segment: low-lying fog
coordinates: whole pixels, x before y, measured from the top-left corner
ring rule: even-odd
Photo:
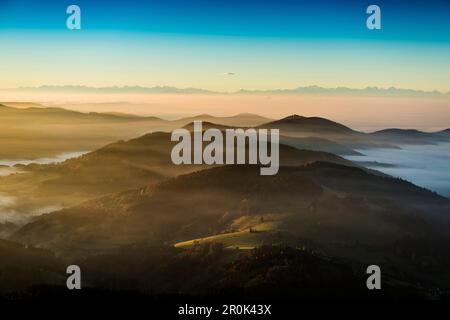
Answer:
[[[393,176],[402,178],[415,184],[437,192],[440,194],[450,198],[450,143],[444,143],[436,145],[415,145],[401,146],[402,149],[381,149],[359,150],[365,156],[347,156],[346,158],[353,161],[360,161],[367,167],[372,168]]]
[[[27,165],[32,163],[41,164],[47,164],[63,162],[64,161],[71,158],[76,158],[88,152],[86,151],[79,151],[77,152],[70,152],[57,155],[53,157],[50,157],[34,159],[29,160],[29,159],[10,160],[4,159],[0,159],[0,166],[11,166],[11,167],[18,164]]]
[[[450,198],[450,142],[437,145],[430,145],[404,146],[400,149],[379,149],[357,150],[365,155],[361,156],[347,156],[346,158],[353,161],[359,162],[367,167],[378,170],[395,177],[399,177],[409,181],[415,184],[437,192],[440,194]],[[21,212],[16,209],[19,199],[4,193],[0,193],[0,223],[11,222],[17,224],[21,224],[33,216],[60,209],[62,207],[57,207],[37,208],[31,212]],[[86,152],[73,152],[59,155],[52,158],[44,158],[33,160],[0,160],[0,164],[7,167],[0,168],[9,174],[17,170],[11,166],[18,164],[40,163],[42,164],[60,162],[70,158],[77,157]]]
[[[58,205],[39,208],[35,208],[32,210],[25,212],[18,208],[21,200],[4,192],[0,192],[0,226],[5,223],[12,223],[18,225],[26,223],[31,217],[62,209],[62,207]],[[0,160],[0,177],[21,172],[21,170],[13,166],[20,164],[27,165],[32,163],[43,164],[58,163],[73,158],[78,157],[88,152],[85,151],[81,151],[79,152],[75,152],[65,153],[52,157],[29,160],[25,159],[15,160]],[[0,227],[0,235],[2,233]]]
[[[23,212],[17,209],[18,198],[2,192],[0,195],[0,224],[8,222],[16,224],[22,224],[28,221],[31,217],[36,216],[55,211],[63,209],[62,207],[57,205],[38,208],[36,208],[27,212]]]

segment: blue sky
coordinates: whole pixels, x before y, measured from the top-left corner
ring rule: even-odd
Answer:
[[[0,76],[0,87],[8,87],[47,84],[125,85],[156,85],[199,86],[214,90],[259,89],[315,84],[327,86],[391,86],[408,87],[417,89],[450,91],[450,67],[448,59],[450,51],[450,2],[446,0],[414,1],[289,1],[235,0],[221,1],[179,1],[175,0],[153,1],[102,1],[82,0],[60,1],[0,0],[0,57],[2,62],[9,61],[3,68],[15,76]],[[70,31],[66,29],[66,9],[69,4],[79,4],[82,14],[82,31]],[[382,30],[369,31],[366,27],[366,9],[369,4],[379,4],[382,15]],[[219,75],[236,73],[232,80]]]
[[[323,0],[315,1],[291,1],[281,0],[273,1],[255,0],[201,1],[197,0],[183,1],[176,0],[150,1],[137,0],[119,1],[106,1],[78,0],[66,1],[0,0],[0,24],[2,28],[22,29],[59,30],[65,28],[65,18],[62,14],[69,4],[77,4],[82,8],[83,18],[83,28],[90,30],[119,30],[124,31],[208,35],[219,35],[253,37],[320,38],[402,40],[424,42],[450,42],[450,4],[449,0],[407,1],[396,0],[386,1],[352,1],[348,0],[336,1]],[[369,4],[376,4],[381,7],[384,28],[379,32],[372,32],[365,28],[365,10]]]

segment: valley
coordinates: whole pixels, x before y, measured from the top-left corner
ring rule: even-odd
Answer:
[[[52,258],[30,262],[35,268],[56,258],[56,264],[76,262],[91,272],[89,282],[95,287],[110,287],[99,279],[102,266],[129,255],[140,254],[151,265],[165,261],[167,269],[158,269],[144,278],[162,278],[167,271],[172,277],[178,263],[191,263],[196,265],[192,272],[205,265],[224,282],[214,285],[225,289],[235,282],[230,282],[233,264],[257,263],[251,259],[266,259],[267,255],[282,256],[288,251],[291,259],[306,259],[320,265],[331,263],[333,270],[347,270],[347,277],[355,277],[348,265],[363,265],[377,261],[397,283],[408,283],[407,287],[393,285],[394,292],[412,291],[416,294],[427,294],[414,286],[408,278],[430,286],[449,287],[450,281],[447,272],[450,262],[448,229],[450,225],[450,200],[442,195],[385,173],[406,163],[391,162],[369,155],[384,150],[402,153],[403,149],[437,145],[446,139],[445,133],[430,134],[426,141],[417,139],[406,141],[403,134],[398,139],[359,132],[323,118],[307,118],[294,115],[277,121],[254,125],[258,128],[280,128],[280,168],[278,174],[271,176],[259,176],[260,165],[174,165],[169,157],[175,142],[171,141],[170,134],[156,125],[142,135],[109,143],[92,151],[81,154],[69,153],[73,158],[51,157],[28,161],[4,162],[5,173],[0,177],[0,212],[2,216],[0,231],[7,247],[24,246],[23,253],[28,258],[28,247]],[[193,282],[185,285],[174,279],[167,287],[160,282],[155,288],[188,292],[207,292],[212,288],[204,278],[201,284]],[[96,126],[104,120],[128,123],[137,119],[128,115],[80,115],[76,116]],[[205,122],[203,129],[214,128],[222,131],[232,125],[229,119],[203,117],[219,123]],[[29,280],[51,286],[58,282],[61,275],[49,270],[49,277]],[[194,117],[177,123],[192,131]],[[137,266],[128,261],[125,268],[141,268],[147,263]],[[120,274],[124,283],[117,286],[126,288],[127,275]],[[139,119],[148,127],[147,121],[160,121],[153,119]]]

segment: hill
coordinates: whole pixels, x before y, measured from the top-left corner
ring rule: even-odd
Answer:
[[[59,108],[50,108],[34,104],[25,104],[25,108],[5,107],[0,107],[0,121],[3,125],[0,129],[0,158],[13,160],[32,159],[47,157],[54,157],[64,153],[94,150],[112,142],[122,139],[129,139],[152,130],[150,128],[164,125],[167,121],[154,117],[137,117],[99,113],[85,113]]]
[[[244,114],[228,117],[218,117],[203,115],[170,121],[150,116],[143,117],[129,114],[105,113],[98,113],[94,112],[86,113],[59,108],[45,106],[33,103],[4,103],[0,108],[0,121],[3,125],[0,129],[0,159],[33,159],[47,157],[54,157],[64,153],[95,150],[118,140],[130,139],[151,132],[162,131],[169,132],[176,128],[180,128],[196,119],[206,120],[224,125],[239,126],[254,126],[271,120],[266,118],[250,114]]]
[[[327,139],[315,137],[300,137],[280,136],[280,143],[294,147],[299,149],[303,149],[315,151],[322,151],[336,154],[341,156],[356,155],[362,155],[362,153],[356,151],[346,146]]]
[[[326,139],[314,137],[301,137],[285,136],[281,135],[280,138],[280,143],[286,145],[294,147],[298,149],[327,152],[332,153],[343,156],[346,155],[362,155],[362,154],[349,148],[345,146],[332,141]],[[213,128],[223,131],[227,129],[234,129],[233,127],[229,126],[222,125],[209,122],[202,122],[202,129],[205,130]],[[194,131],[194,123],[192,122],[183,127],[190,131]],[[242,129],[248,129],[243,127]]]
[[[166,242],[175,243],[185,240],[242,231],[254,234],[262,239],[263,243],[270,243],[274,241],[292,241],[300,237],[318,242],[335,254],[350,255],[357,260],[359,249],[346,250],[344,246],[361,246],[388,247],[409,237],[423,241],[436,238],[440,240],[439,248],[446,243],[447,216],[449,201],[429,191],[397,179],[377,176],[358,168],[323,162],[316,162],[299,166],[282,167],[276,176],[260,176],[256,166],[223,166],[179,176],[151,186],[109,195],[89,201],[78,206],[45,215],[21,228],[12,238],[18,241],[50,249],[63,256],[84,256],[139,242]],[[375,251],[363,254],[358,259],[365,259],[379,253]],[[263,222],[267,224],[265,230],[258,227]]]
[[[219,117],[206,114],[203,114],[191,117],[188,117],[173,121],[175,123],[180,125],[180,127],[186,124],[191,123],[195,120],[197,120],[209,123],[214,123],[218,125],[233,127],[252,127],[256,126],[272,121],[271,119],[254,114],[248,113],[243,113],[232,116]]]
[[[324,134],[347,134],[354,133],[353,130],[343,125],[324,118],[316,117],[305,117],[297,115],[292,115],[282,119],[267,123],[260,127],[269,128],[277,128],[281,131],[287,133],[301,133]]]
[[[234,127],[218,124],[206,121],[202,121],[202,130],[204,131],[210,129],[217,129],[223,131],[227,129],[235,129]],[[194,122],[191,122],[182,127],[192,132],[193,130],[194,132]]]
[[[219,117],[205,114],[171,121],[149,116],[144,117],[123,113],[83,113],[62,108],[48,107],[33,103],[4,103],[0,108],[0,120],[3,124],[0,130],[0,158],[12,160],[27,160],[46,157],[54,157],[66,153],[94,150],[119,140],[127,140],[147,133],[161,131],[168,132],[199,120],[224,127],[243,127],[278,128],[284,138],[283,143],[300,148],[337,153],[343,155],[355,155],[355,149],[378,148],[397,148],[400,143],[434,143],[450,140],[445,132],[429,134],[427,139],[407,138],[403,135],[382,133],[367,134],[353,130],[341,124],[327,119],[316,117],[305,117],[294,115],[276,121],[253,114],[244,113],[233,116]],[[293,138],[303,138],[294,142]]]
[[[450,136],[445,135],[445,130],[440,132],[425,132],[414,129],[386,129],[371,133],[370,135],[380,141],[389,141],[393,142],[397,144],[416,144],[418,145],[435,144],[443,142],[450,142]]]
[[[204,169],[205,165],[183,165],[177,166],[173,164],[170,157],[171,151],[175,143],[170,140],[170,133],[156,132],[126,141],[120,141],[106,146],[77,158],[67,160],[63,163],[43,165],[33,164],[26,166],[16,166],[22,173],[0,177],[0,192],[4,192],[18,199],[18,208],[12,208],[19,212],[32,212],[42,208],[55,207],[63,207],[72,206],[93,198],[110,193],[154,184],[171,177]],[[307,163],[311,161],[327,161],[350,165],[354,165],[349,161],[329,153],[300,150],[280,144],[280,164],[285,165],[298,165]]]
[[[314,141],[321,143],[321,147],[331,150],[339,150],[341,154],[349,154],[353,153],[355,149],[382,148],[397,148],[394,142],[378,141],[365,133],[353,130],[344,125],[324,118],[316,117],[305,117],[294,114],[285,118],[261,125],[260,128],[276,128],[280,129],[280,134],[285,137],[294,138],[319,138],[326,141]]]
[[[64,264],[56,258],[52,252],[46,250],[24,246],[24,245],[0,239],[0,294],[12,291],[19,292],[27,289],[33,285],[38,285],[42,284],[51,285],[60,285],[65,283]]]
[[[377,292],[369,291],[365,288],[365,267],[354,262],[326,256],[315,250],[282,245],[274,246],[264,246],[244,253],[225,249],[219,244],[200,245],[187,250],[181,250],[165,245],[156,245],[134,244],[103,254],[70,261],[82,268],[83,290],[76,292],[70,291],[65,287],[64,266],[61,260],[44,259],[46,251],[35,249],[24,249],[19,260],[14,258],[18,255],[17,250],[12,251],[13,259],[5,268],[0,267],[0,274],[9,276],[0,278],[0,301],[34,301],[54,303],[55,301],[72,303],[74,299],[79,302],[131,302],[135,305],[137,301],[155,306],[160,306],[162,311],[168,307],[164,302],[170,301],[170,305],[180,304],[186,301],[197,300],[223,303],[224,299],[255,300],[264,300],[274,302],[294,302],[329,299],[349,300],[410,299],[426,299],[430,297],[429,292],[434,288],[429,284],[416,284],[400,273],[387,272],[387,268],[383,268],[383,289]],[[7,258],[8,251],[2,250],[3,245],[0,241],[0,259]],[[8,241],[11,250],[21,246]],[[439,296],[433,295],[433,298],[445,299],[445,291]],[[22,261],[27,261],[26,274],[23,266]],[[40,261],[36,260],[37,252],[41,254]],[[17,272],[4,272],[9,268]]]
[[[377,294],[369,291],[365,288],[364,267],[350,262],[324,256],[315,251],[285,246],[265,246],[243,253],[224,249],[218,244],[196,246],[188,250],[175,250],[174,248],[139,245],[128,246],[104,255],[93,256],[76,262],[86,270],[86,280],[93,286],[115,290],[137,290],[141,292],[177,292],[181,301],[198,296],[222,302],[226,299],[285,301],[295,301],[337,299],[367,300],[385,298],[405,298],[409,296],[418,297],[426,295],[426,289],[410,287],[386,273],[383,290]]]
[[[80,123],[122,121],[134,121],[138,120],[145,121],[157,121],[162,119],[155,117],[137,117],[132,115],[103,113],[92,112],[86,113],[55,107],[46,107],[42,105],[34,103],[4,103],[2,108],[0,108],[0,117],[5,120],[12,121],[36,121],[42,123],[56,123],[60,124],[69,123],[74,121]]]
[[[423,145],[432,144],[436,144],[444,142],[450,142],[450,137],[445,130],[438,132],[424,132],[414,129],[385,129],[370,133],[359,132],[351,129],[339,123],[331,121],[327,119],[315,117],[306,117],[295,115],[294,115],[262,125],[261,127],[268,128],[279,128],[282,135],[289,137],[314,138],[320,138],[331,141],[322,145],[329,147],[327,151],[337,150],[339,154],[349,154],[356,149],[385,148],[397,148],[402,145],[409,144]],[[339,146],[330,146],[330,142]],[[353,151],[342,150],[343,148],[347,148]]]

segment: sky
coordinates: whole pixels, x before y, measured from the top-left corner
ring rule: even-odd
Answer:
[[[49,85],[121,86],[126,85],[192,87],[218,91],[235,91],[242,88],[263,90],[313,85],[328,87],[345,86],[359,89],[368,86],[407,88],[430,91],[450,92],[450,4],[449,0],[405,1],[298,1],[231,0],[225,1],[178,1],[174,0],[154,1],[106,1],[78,0],[64,1],[0,0],[0,88]],[[66,25],[66,9],[71,3],[81,7],[81,30],[67,30]],[[376,3],[381,9],[381,30],[369,30],[366,26],[366,7]]]

